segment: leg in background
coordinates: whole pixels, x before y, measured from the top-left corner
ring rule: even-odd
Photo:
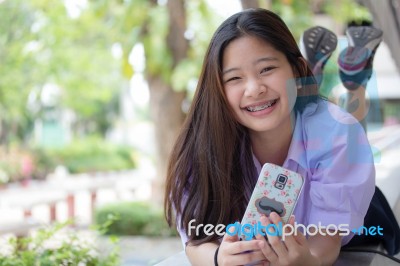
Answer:
[[[365,95],[366,86],[372,74],[373,68],[373,59],[376,51],[382,39],[383,32],[379,29],[368,26],[360,26],[358,27],[351,27],[346,30],[346,34],[348,41],[348,47],[341,52],[338,59],[339,73],[342,83],[348,91],[346,95],[339,101],[339,105],[346,109],[350,113],[359,120],[366,130],[366,123],[365,119],[368,112],[368,104]]]

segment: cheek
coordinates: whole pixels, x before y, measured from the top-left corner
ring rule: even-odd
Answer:
[[[241,96],[239,92],[232,90],[229,91],[225,90],[225,94],[227,99],[227,102],[231,110],[231,114],[234,119],[240,123],[241,123],[240,114],[241,111],[240,106]]]
[[[231,108],[236,109],[239,107],[240,103],[240,97],[239,93],[232,89],[228,90],[226,88],[225,93],[228,103],[231,107]]]

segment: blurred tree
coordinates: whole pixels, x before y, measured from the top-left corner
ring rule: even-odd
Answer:
[[[22,124],[18,119],[31,122],[36,117],[43,116],[42,92],[45,85],[52,84],[61,90],[56,108],[71,108],[77,116],[75,131],[85,134],[92,132],[105,132],[114,118],[109,114],[117,111],[118,91],[129,88],[129,81],[137,69],[132,68],[132,63],[140,59],[131,57],[131,51],[135,44],[143,44],[146,59],[144,73],[150,88],[150,110],[155,124],[158,152],[157,160],[160,178],[157,182],[162,185],[168,156],[177,133],[184,119],[184,109],[193,94],[205,50],[212,33],[220,19],[210,11],[205,0],[182,1],[110,0],[89,1],[80,6],[78,1],[24,0],[2,0],[0,4],[0,118],[4,126],[0,129],[3,141],[9,138],[10,123],[16,123],[20,129]],[[26,110],[28,100],[30,109]]]
[[[321,3],[320,7],[321,11],[325,13],[331,17],[336,21],[341,23],[345,25],[351,21],[359,22],[360,23],[365,20],[371,21],[372,17],[368,9],[362,6],[355,0],[326,0]]]
[[[54,84],[61,88],[60,100],[57,104],[59,109],[69,108],[73,110],[77,117],[76,127],[81,132],[99,132],[104,134],[112,121],[112,114],[117,112],[114,99],[121,86],[121,75],[118,69],[120,60],[112,56],[112,35],[89,9],[82,7],[75,12],[80,12],[79,16],[74,16],[62,1],[38,0],[25,1],[19,0],[5,0],[0,2],[0,111],[0,117],[2,124],[0,141],[7,144],[11,136],[20,140],[24,139],[34,118],[43,116],[43,90],[46,84]],[[32,108],[27,110],[28,100]]]
[[[144,48],[146,64],[144,71],[150,90],[150,106],[151,116],[155,126],[157,150],[156,158],[158,177],[154,183],[154,194],[159,200],[163,198],[164,179],[167,167],[167,160],[175,139],[182,124],[185,116],[184,103],[191,97],[201,65],[206,46],[211,36],[211,32],[215,29],[217,20],[208,7],[205,1],[189,1],[177,0],[171,1],[137,0],[135,1],[98,1],[96,5],[96,11],[99,17],[106,22],[105,25],[109,25],[116,35],[116,39],[123,48],[123,61],[127,63],[123,69],[126,78],[130,78],[135,70],[128,65],[130,52],[133,46],[138,43],[143,44]]]
[[[12,135],[16,136],[20,132],[20,128],[26,128],[30,122],[30,118],[25,108],[25,103],[22,99],[26,99],[29,92],[26,85],[29,81],[29,77],[21,74],[31,70],[28,63],[32,59],[28,53],[24,51],[25,45],[31,38],[31,33],[30,28],[34,19],[32,11],[26,6],[18,8],[16,3],[12,1],[4,1],[0,3],[0,144],[4,144],[9,142]]]
[[[187,25],[186,13],[183,0],[167,1],[167,9],[164,16],[165,21],[161,22],[154,17],[146,23],[144,32],[147,33],[143,40],[145,45],[146,61],[148,65],[146,73],[150,89],[150,108],[155,127],[156,138],[158,150],[157,158],[158,166],[158,173],[163,177],[165,176],[169,154],[173,147],[173,143],[184,120],[184,114],[182,108],[182,103],[186,96],[186,90],[175,90],[171,85],[170,79],[172,72],[188,55],[189,44],[185,36]],[[164,177],[154,181],[155,195],[161,196],[159,200],[163,199]],[[160,26],[164,28],[163,32],[157,37],[149,33],[154,32]],[[164,43],[163,47],[153,46],[157,44],[157,39]],[[165,25],[157,24],[158,21]]]
[[[254,8],[258,7],[268,9],[278,14],[285,22],[298,41],[303,31],[312,25],[312,16],[313,18],[312,8],[313,0],[296,1],[290,0],[240,0],[243,9]]]
[[[372,17],[368,9],[360,5],[358,2],[365,3],[374,1],[364,0],[306,0],[302,1],[286,0],[240,0],[243,9],[258,7],[269,9],[281,16],[296,38],[298,40],[304,30],[313,25],[313,18],[315,14],[325,14],[330,17],[331,17],[336,21],[345,24],[350,21],[360,22],[364,20],[371,20]]]

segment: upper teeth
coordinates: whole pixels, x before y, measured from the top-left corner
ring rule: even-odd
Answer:
[[[246,107],[247,110],[251,112],[255,112],[258,111],[263,110],[271,106],[275,103],[275,100],[267,102],[263,105],[248,107]]]

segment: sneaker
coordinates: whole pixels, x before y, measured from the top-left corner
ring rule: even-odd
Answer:
[[[323,69],[326,63],[333,53],[337,46],[337,37],[334,33],[327,29],[318,25],[307,30],[302,34],[300,42],[300,49],[304,57],[307,61],[317,81],[319,86],[321,86],[323,74],[322,76]]]
[[[360,86],[365,86],[372,74],[372,65],[374,56],[377,49],[382,40],[383,31],[382,30],[369,26],[358,26],[356,27],[351,27],[346,30],[346,34],[348,41],[348,47],[341,52],[338,59],[339,71],[340,77],[344,86],[349,90],[354,90]]]

